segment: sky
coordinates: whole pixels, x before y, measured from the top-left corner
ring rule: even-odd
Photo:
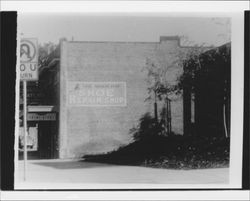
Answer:
[[[69,14],[43,14],[26,14],[22,13],[18,15],[18,27],[22,37],[37,37],[40,44],[48,42],[58,43],[60,38],[64,37],[68,40],[81,41],[109,41],[150,42],[159,42],[160,36],[182,36],[181,45],[197,45],[218,46],[230,41],[230,36],[231,24],[229,18],[218,18],[178,16],[174,17],[160,16],[135,16],[129,15],[125,16],[119,15],[97,15]]]

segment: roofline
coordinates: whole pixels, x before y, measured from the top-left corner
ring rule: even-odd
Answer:
[[[99,43],[106,44],[104,43],[121,44],[132,44],[130,43],[137,44],[153,44],[157,45],[158,44],[162,44],[164,40],[165,41],[171,41],[176,40],[178,42],[178,46],[182,48],[213,48],[217,48],[217,46],[185,46],[187,45],[182,46],[180,42],[180,37],[178,40],[178,36],[161,36],[160,39],[161,40],[156,42],[150,41],[118,41],[64,41],[62,42],[71,43]]]
[[[154,44],[158,44],[161,42],[153,42],[147,41],[149,42],[135,41],[65,41],[63,42],[72,43],[126,43],[124,44],[129,43],[139,43]]]

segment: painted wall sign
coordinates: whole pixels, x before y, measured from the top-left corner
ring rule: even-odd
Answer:
[[[28,113],[27,118],[28,121],[55,121],[56,119],[56,113],[47,113],[43,114],[33,113]]]
[[[67,85],[67,101],[69,106],[126,106],[126,83],[124,82],[68,82]]]
[[[26,39],[21,39],[20,50],[20,79],[29,81],[30,80],[38,80],[38,47],[37,43],[38,43],[36,38],[28,38]]]

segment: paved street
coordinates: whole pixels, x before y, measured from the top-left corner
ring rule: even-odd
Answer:
[[[181,184],[186,187],[189,184],[197,185],[197,187],[201,187],[202,184],[217,184],[221,185],[228,183],[228,177],[229,169],[225,168],[196,170],[176,170],[152,168],[132,166],[126,166],[107,164],[96,163],[72,160],[29,160],[27,170],[27,178],[25,182],[23,180],[23,161],[18,161],[18,182],[15,184],[17,189],[29,188],[30,189],[39,189],[82,188],[120,188],[129,187],[134,188],[150,184],[155,185],[155,187],[161,187],[164,185],[170,185]]]

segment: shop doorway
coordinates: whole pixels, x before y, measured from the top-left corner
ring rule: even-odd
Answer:
[[[55,122],[51,121],[45,121],[43,122],[39,122],[38,127],[38,157],[41,159],[47,159],[58,158],[58,141],[57,128]]]

